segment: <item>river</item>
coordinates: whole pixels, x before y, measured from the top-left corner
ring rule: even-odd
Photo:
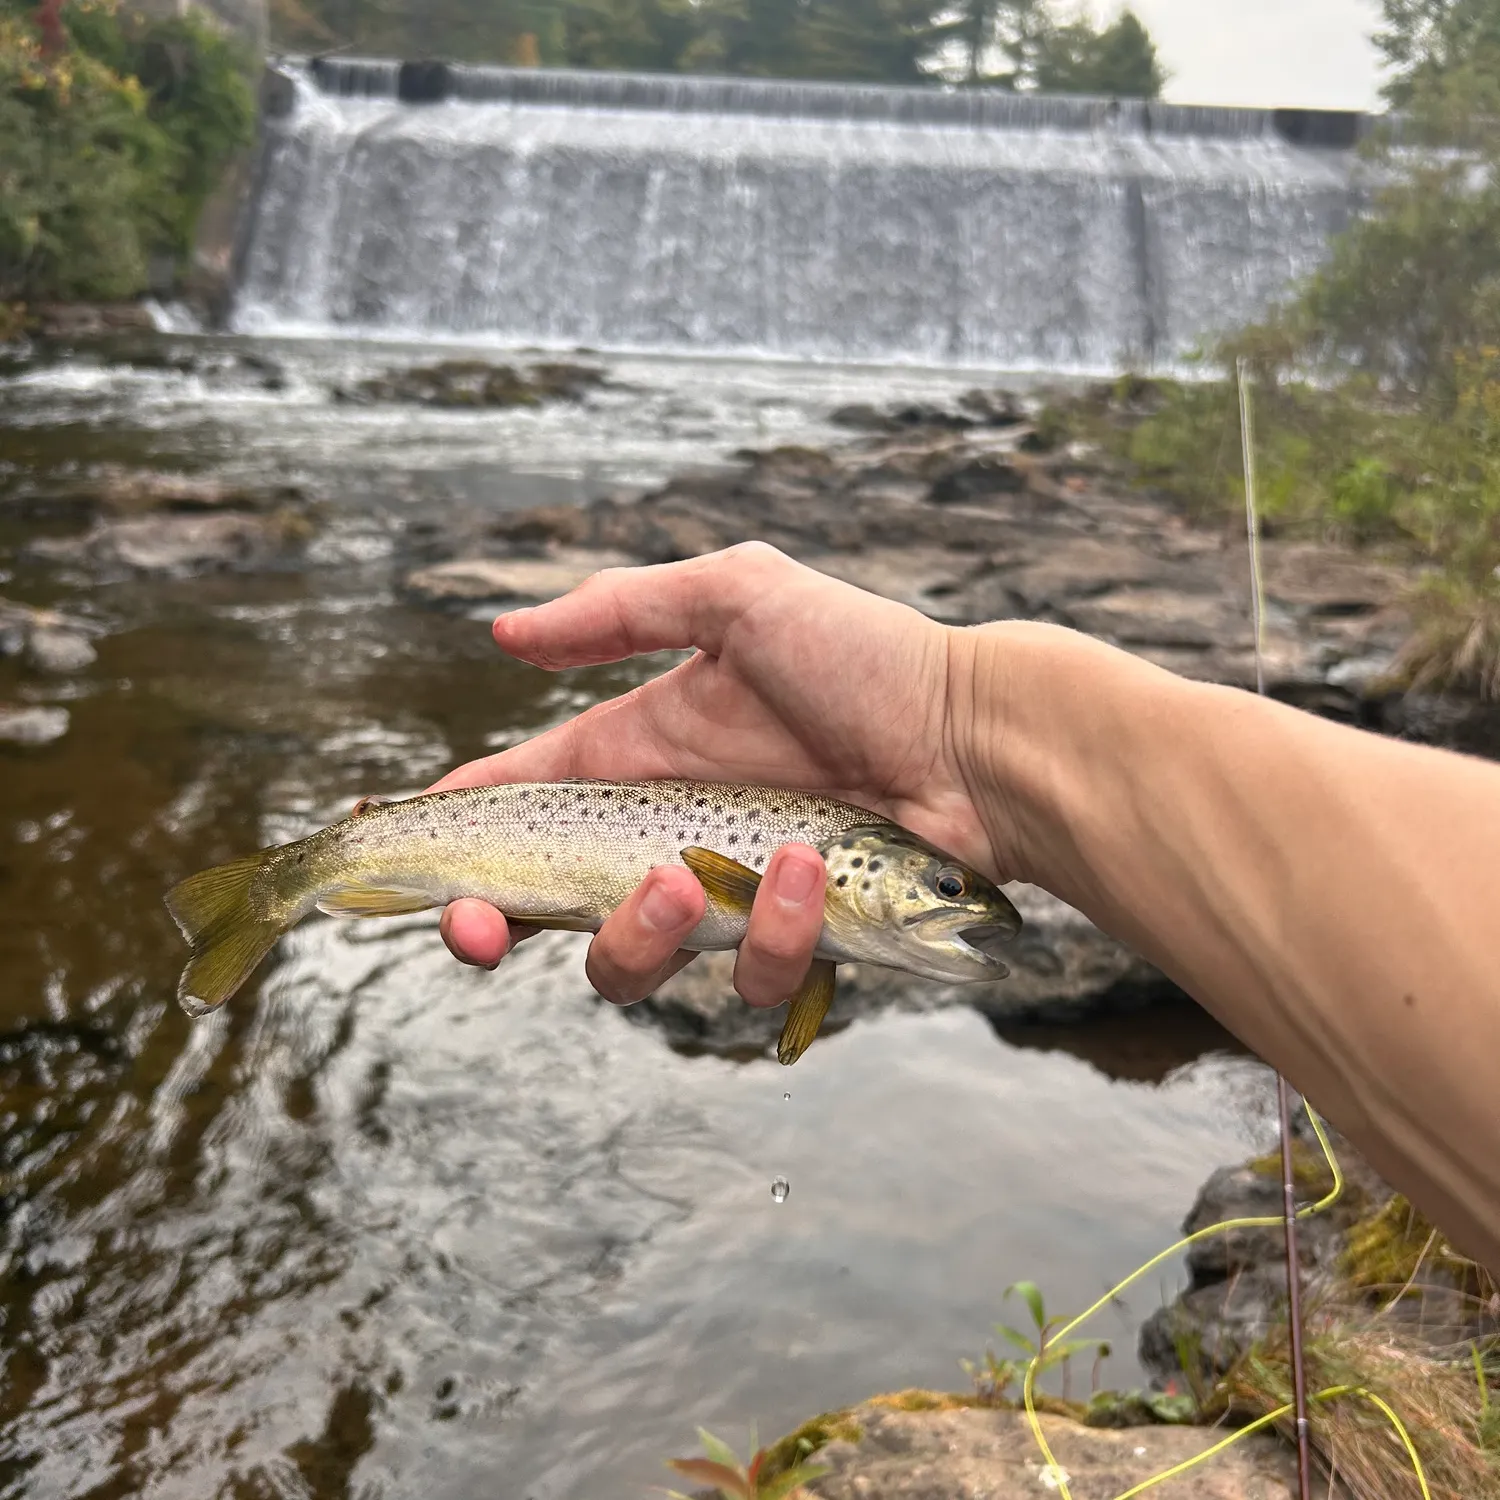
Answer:
[[[1200,1020],[1180,1012],[1005,1040],[971,1010],[869,1017],[820,1042],[795,1069],[683,1052],[590,995],[578,937],[545,935],[492,975],[448,960],[430,918],[305,924],[225,1013],[191,1024],[170,998],[184,952],[160,896],[183,873],[319,826],[366,793],[415,791],[450,765],[548,726],[663,665],[545,674],[498,657],[481,616],[430,611],[403,601],[395,575],[424,529],[477,524],[489,508],[593,497],[766,442],[823,442],[837,404],[952,395],[972,375],[645,358],[607,362],[614,388],[536,411],[457,413],[333,403],[331,385],[431,350],[181,338],[9,367],[0,382],[0,592],[88,615],[102,630],[96,663],[71,677],[42,677],[0,660],[0,699],[66,706],[71,727],[55,744],[0,750],[0,1162],[1,1494],[18,1497],[513,1497],[601,1500],[647,1494],[704,1425],[744,1448],[751,1422],[771,1438],[814,1413],[891,1387],[965,1385],[959,1362],[991,1345],[1008,1283],[1035,1277],[1055,1310],[1078,1308],[1170,1240],[1207,1173],[1269,1140],[1270,1075]],[[83,528],[75,497],[100,462],[201,470],[240,482],[297,487],[318,519],[318,536],[298,566],[177,578],[100,578],[34,558],[30,543]],[[1142,1284],[1100,1321],[1108,1384],[1136,1384],[1135,1327],[1182,1283],[1175,1266]]]

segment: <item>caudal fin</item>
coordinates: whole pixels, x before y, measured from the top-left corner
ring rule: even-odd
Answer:
[[[251,899],[252,883],[266,856],[255,855],[197,873],[175,886],[165,898],[168,909],[193,951],[178,983],[178,1001],[185,1012],[196,1019],[220,1007],[244,984],[281,935],[282,925],[259,916]]]

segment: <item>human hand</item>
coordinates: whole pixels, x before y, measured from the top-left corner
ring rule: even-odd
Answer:
[[[971,633],[942,627],[917,612],[822,575],[764,544],[750,543],[683,563],[604,571],[559,600],[497,618],[494,637],[506,653],[550,670],[611,662],[657,650],[696,648],[695,656],[654,680],[510,750],[458,767],[432,788],[571,778],[733,781],[802,788],[840,798],[881,813],[995,877],[1002,863],[971,792],[972,772],[964,762],[973,671]],[[677,947],[704,915],[703,890],[686,867],[658,866],[590,943],[590,983],[618,1004],[639,1000],[692,958]],[[804,977],[822,925],[824,864],[816,849],[788,844],[769,863],[736,965],[735,986],[751,1004],[780,1004]],[[494,967],[518,936],[487,903],[464,899],[445,910],[441,931],[452,953],[467,962]]]

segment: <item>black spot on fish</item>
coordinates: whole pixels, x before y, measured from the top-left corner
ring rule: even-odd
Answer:
[[[304,863],[306,859],[306,855],[304,851],[296,856],[296,861],[299,865]]]
[[[835,883],[840,888],[846,886],[849,878],[847,874],[840,874]]]
[[[865,880],[861,882],[860,890],[868,890],[870,887],[870,880]]]
[[[614,794],[612,789],[602,789],[601,795],[605,798],[610,798]]]
[[[749,810],[747,817],[752,818],[759,818],[761,815],[761,809],[758,807],[754,807]]]
[[[531,794],[530,790],[522,790],[520,794],[522,800],[527,800],[530,798]]]
[[[910,888],[906,894],[908,899],[914,901],[918,900],[918,891],[914,888]]]
[[[855,847],[853,838],[842,840],[841,847],[846,850],[851,850]]]
[[[759,844],[761,837],[760,833],[758,832],[751,835],[750,841],[752,845]]]
[[[800,820],[797,826],[799,830],[806,830],[809,826],[809,822],[806,820]]]
[[[732,813],[729,813],[726,818],[726,823],[733,824],[736,820],[736,815]]]
[[[863,857],[856,856],[851,861],[852,867],[856,869],[861,868],[863,864]]]
[[[536,822],[528,822],[527,828],[529,832],[535,832],[537,827]]]
[[[701,807],[706,805],[707,799],[701,796],[695,799],[695,805]]]
[[[639,835],[643,839],[647,837],[647,829],[641,829]]]
[[[881,869],[881,864],[880,860],[876,858],[872,858],[869,863],[868,868],[872,874],[877,872]]]
[[[438,830],[430,830],[429,835],[430,838],[435,840],[439,837]]]
[[[738,836],[734,834],[727,835],[727,844],[732,846],[738,843]]]

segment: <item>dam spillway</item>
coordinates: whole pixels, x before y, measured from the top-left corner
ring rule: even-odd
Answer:
[[[489,344],[1061,371],[1172,367],[1213,334],[1257,316],[1321,259],[1362,198],[1358,116],[914,88],[472,67],[349,59],[279,65],[280,103],[265,120],[257,182],[239,246],[232,323],[241,332],[473,340]]]

